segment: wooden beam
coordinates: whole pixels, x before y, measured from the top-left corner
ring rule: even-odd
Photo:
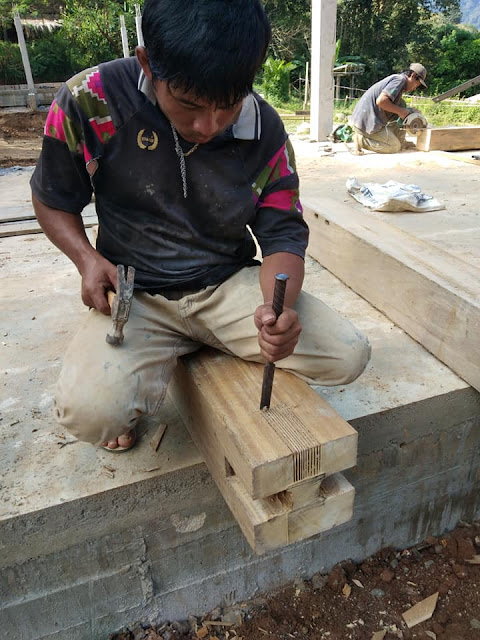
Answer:
[[[480,149],[480,126],[474,127],[451,127],[428,129],[422,130],[418,135],[416,141],[417,150],[424,151],[429,151],[438,150],[449,151],[473,149]]]
[[[305,217],[310,227],[309,254],[346,284],[378,309],[472,386],[480,391],[480,269],[361,210],[330,198],[313,198],[305,202]]]
[[[288,539],[289,543],[300,541],[349,521],[353,515],[353,510],[355,490],[342,474],[338,473],[328,477],[323,482],[321,487],[322,497],[317,504],[311,504],[301,509],[293,509],[288,516]]]
[[[196,385],[192,383],[191,371],[181,362],[170,384],[168,393],[193,440],[203,457],[212,476],[248,542],[256,554],[262,554],[317,534],[349,520],[353,516],[354,489],[340,473],[324,478],[318,477],[312,478],[279,493],[265,498],[253,499],[226,460],[224,450],[216,432],[211,427],[217,416],[198,415],[198,402],[191,395],[191,391],[195,392]]]
[[[480,83],[480,75],[474,78],[467,81],[437,96],[433,97],[433,102],[437,103],[456,94]]]
[[[0,221],[0,237],[4,237],[25,235],[43,233],[42,229],[34,217],[32,219],[28,218],[9,222],[4,222]],[[99,223],[95,213],[88,213],[82,216],[85,228],[89,228]]]
[[[259,409],[263,370],[263,365],[243,361],[212,349],[204,349],[198,353],[182,359],[177,371],[185,369],[182,384],[199,433],[212,431],[216,449],[223,451],[222,469],[228,468],[240,479],[249,495],[255,499],[267,497],[285,490],[295,483],[321,475],[329,475],[356,465],[357,432],[328,405],[309,385],[292,374],[277,368],[274,381],[271,408],[265,412]]]

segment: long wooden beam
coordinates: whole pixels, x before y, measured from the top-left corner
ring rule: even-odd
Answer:
[[[435,103],[439,102],[473,86],[480,83],[480,75],[474,78],[454,87],[451,89],[443,93],[436,96],[432,99]]]
[[[309,254],[360,295],[367,300],[472,386],[480,391],[480,269],[361,210],[330,198],[308,198],[304,200],[306,219],[310,227]]]

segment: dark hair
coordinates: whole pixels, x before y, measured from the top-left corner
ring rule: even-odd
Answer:
[[[237,102],[251,91],[255,75],[264,60],[271,36],[271,27],[260,0],[146,0],[142,20],[142,29],[150,67],[154,78],[168,81],[169,85],[221,106],[229,106]]]

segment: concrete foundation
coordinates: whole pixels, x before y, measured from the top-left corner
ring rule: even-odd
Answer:
[[[307,262],[306,288],[349,317],[369,337],[373,348],[372,360],[363,376],[348,387],[316,388],[359,432],[359,465],[345,474],[357,491],[353,520],[338,528],[266,556],[254,557],[173,407],[168,402],[157,417],[143,421],[141,442],[127,455],[114,455],[75,440],[55,424],[51,412],[52,393],[65,347],[85,311],[79,297],[79,276],[66,258],[41,234],[0,238],[1,287],[0,351],[2,383],[0,399],[0,630],[10,640],[101,640],[117,629],[138,620],[155,623],[204,613],[219,605],[231,605],[294,579],[328,571],[334,564],[349,557],[358,561],[386,546],[402,548],[453,528],[462,519],[480,518],[480,395],[377,311],[310,258]],[[148,442],[160,421],[169,425],[159,450],[155,453]]]

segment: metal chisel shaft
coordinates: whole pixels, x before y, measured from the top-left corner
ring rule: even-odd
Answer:
[[[273,381],[275,370],[275,363],[267,363],[264,368],[261,399],[260,406],[260,410],[270,407],[271,394],[272,394]],[[277,319],[283,310],[285,293],[288,275],[281,273],[275,275],[275,284],[272,307]]]

